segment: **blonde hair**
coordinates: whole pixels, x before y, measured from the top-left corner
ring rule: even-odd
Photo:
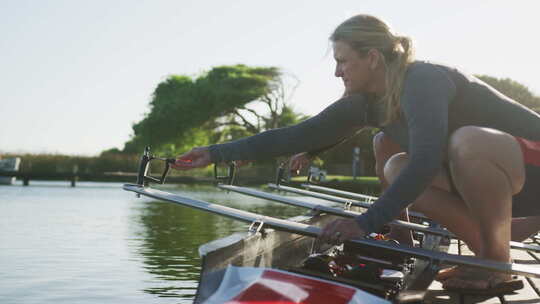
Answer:
[[[389,26],[381,20],[373,16],[367,15],[358,15],[350,18],[339,25],[330,36],[330,41],[335,42],[339,41],[346,43],[361,55],[366,55],[370,49],[378,50],[381,55],[382,62],[385,67],[385,83],[386,87],[385,94],[381,97],[380,102],[383,103],[385,110],[385,115],[383,124],[387,124],[399,118],[400,114],[399,102],[406,71],[409,65],[414,59],[412,43],[410,38],[393,34]]]

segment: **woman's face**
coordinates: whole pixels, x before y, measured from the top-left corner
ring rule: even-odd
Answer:
[[[335,76],[342,78],[345,88],[345,94],[356,93],[376,93],[379,88],[376,84],[376,75],[377,61],[374,62],[373,53],[369,52],[365,55],[361,55],[346,43],[341,41],[337,41],[333,43],[333,50],[336,63]]]

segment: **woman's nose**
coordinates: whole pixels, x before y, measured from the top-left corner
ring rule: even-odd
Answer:
[[[342,77],[343,75],[343,74],[340,67],[337,65],[336,64],[335,73],[335,77]]]

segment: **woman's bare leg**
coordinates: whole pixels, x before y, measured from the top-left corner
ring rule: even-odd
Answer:
[[[465,127],[456,131],[452,136],[449,146],[449,156],[454,180],[463,200],[449,192],[448,175],[442,169],[432,185],[413,204],[414,208],[439,222],[464,240],[478,256],[498,261],[509,262],[509,250],[511,215],[511,203],[512,195],[520,191],[524,182],[524,168],[522,156],[519,145],[512,136],[495,130],[475,127]],[[405,153],[394,156],[389,160],[385,169],[385,176],[390,183],[395,179],[401,170],[409,162]]]
[[[432,196],[425,194],[426,198],[415,203],[411,208],[423,213],[434,219],[444,215],[448,210],[445,209],[441,212],[436,212],[441,209],[431,210],[438,200],[449,201],[455,201],[454,203],[450,202],[450,204],[456,204],[458,212],[462,212],[465,207],[464,202],[460,198],[445,192],[450,192],[449,181],[445,180],[449,174],[443,171],[438,178],[434,188],[435,192]],[[376,173],[381,182],[381,187],[383,191],[388,187],[388,182],[384,175],[384,168],[388,160],[394,155],[401,152],[401,147],[382,132],[380,132],[374,136],[373,143],[374,152],[376,163]],[[511,239],[515,241],[522,241],[529,237],[540,230],[540,216],[535,217],[517,218],[512,219]],[[394,229],[391,236],[405,243],[411,240],[410,232],[406,229]],[[402,159],[398,168],[394,168],[398,173],[407,162],[407,159]],[[409,220],[405,211],[400,217],[400,219]],[[443,223],[440,219],[436,221]],[[458,223],[458,229],[461,227]],[[472,243],[472,247],[476,246]],[[437,192],[444,191],[441,193]]]
[[[381,193],[383,193],[387,188],[389,184],[384,175],[384,168],[388,160],[395,154],[402,152],[401,147],[382,132],[378,132],[373,138],[373,150],[375,158],[375,168],[376,174],[379,179],[381,186]],[[413,246],[413,239],[411,231],[408,229],[397,227],[393,227],[389,235],[389,237],[398,241],[402,244]],[[408,212],[406,208],[400,215],[399,220],[409,221]]]
[[[512,196],[522,190],[525,179],[525,173],[522,153],[518,142],[510,135],[496,130],[477,127],[464,127],[454,132],[451,138],[449,148],[450,166],[456,186],[472,214],[479,224],[484,243],[484,249],[480,256],[484,258],[502,262],[510,262],[509,243],[511,238],[512,208]]]
[[[444,168],[436,178],[433,185],[415,201],[411,208],[424,214],[439,223],[453,231],[470,246],[473,251],[479,246],[479,236],[477,224],[471,218],[467,216],[468,209],[463,201],[457,196],[451,193],[450,184],[448,178],[449,174]],[[388,187],[390,178],[390,184],[395,179],[403,167],[407,165],[408,161],[407,154],[402,152],[401,147],[382,132],[378,132],[374,137],[373,142],[374,153],[376,162],[376,172],[381,182],[382,192]],[[389,236],[405,244],[412,245],[412,237],[410,229],[397,228],[393,228]],[[408,221],[408,214],[406,210],[400,215],[400,219]],[[389,158],[392,158],[392,165],[387,165]],[[456,220],[448,221],[449,217]],[[453,216],[448,217],[447,214],[452,214]]]
[[[526,238],[540,227],[540,217],[533,217],[512,220],[512,196],[521,191],[525,178],[524,165],[520,146],[512,136],[496,130],[471,126],[459,129],[452,135],[449,146],[449,159],[453,179],[462,199],[446,191],[444,184],[434,182],[414,203],[414,209],[420,211],[444,225],[465,241],[477,256],[501,262],[510,262],[509,240]],[[461,276],[457,275],[445,281],[444,286],[450,288],[459,288],[463,287],[484,289],[491,283],[507,280],[509,275],[487,272],[485,280],[467,278],[467,271]],[[398,163],[409,161],[402,156],[396,155],[395,160],[391,159],[388,163],[389,167],[387,177],[390,182],[395,178],[396,168],[404,167]],[[444,179],[445,174],[440,174],[437,178]]]
[[[443,168],[436,177],[431,186],[426,189],[415,201],[409,209],[420,212],[447,228],[466,243],[473,252],[478,252],[482,250],[483,246],[479,229],[479,225],[471,215],[465,202],[458,196],[452,193],[448,176],[448,172]],[[408,164],[409,160],[406,153],[400,153],[393,156],[388,162],[384,171],[385,175],[389,182],[393,182],[397,177],[402,169]]]
[[[525,179],[525,173],[522,153],[519,145],[513,136],[493,129],[469,126],[461,128],[452,134],[449,145],[450,167],[455,185],[470,211],[471,215],[478,224],[481,237],[481,246],[476,253],[480,257],[501,262],[510,262],[510,248],[512,216],[512,196],[522,190]],[[445,281],[443,287],[448,288],[476,288],[481,289],[488,288],[490,283],[506,281],[511,275],[495,273],[487,273],[484,280],[468,278],[465,272],[464,276],[456,276]]]

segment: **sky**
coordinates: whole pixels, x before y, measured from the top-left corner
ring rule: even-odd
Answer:
[[[413,1],[303,1],[278,0],[270,1],[242,0],[234,1],[178,0],[174,1],[100,0],[0,0],[0,122],[0,153],[48,153],[92,156],[111,148],[121,148],[132,134],[131,125],[143,118],[155,87],[170,75],[186,75],[195,77],[218,65],[245,64],[255,66],[274,66],[299,79],[299,84],[290,101],[296,111],[311,115],[316,114],[338,98],[343,90],[341,80],[334,77],[334,63],[328,36],[339,23],[356,14],[367,13],[381,18],[391,25],[395,32],[413,38],[417,59],[434,61],[457,67],[466,72],[513,79],[529,87],[535,94],[540,95],[540,58],[539,19],[540,2],[536,0],[522,1]]]

